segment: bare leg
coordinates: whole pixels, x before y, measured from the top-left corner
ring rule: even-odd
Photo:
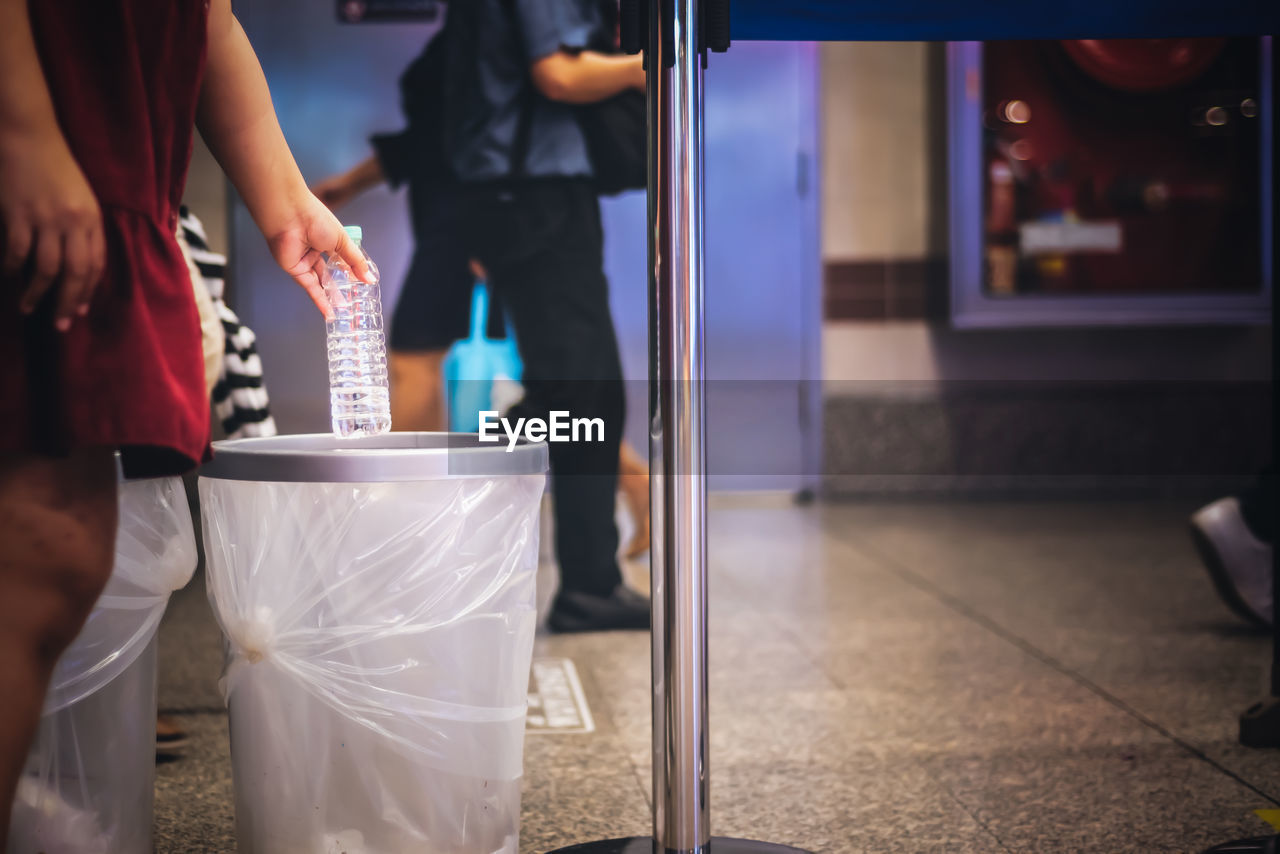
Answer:
[[[650,534],[649,471],[647,463],[624,441],[620,447],[619,468],[619,487],[635,522],[635,533],[625,552],[627,557],[636,557],[648,550]]]
[[[112,453],[106,449],[87,449],[60,460],[24,455],[0,456],[0,630],[0,786],[0,840],[6,839],[14,790],[36,730],[52,670],[59,656],[77,635],[108,578],[112,567],[117,516],[116,477]]]
[[[389,355],[392,429],[399,431],[441,431],[446,429],[442,364],[447,350],[408,352],[392,351]]]

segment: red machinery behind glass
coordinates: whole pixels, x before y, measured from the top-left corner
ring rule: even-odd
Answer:
[[[1241,38],[986,43],[983,64],[983,94],[986,292],[992,294],[1255,293],[1261,286],[1260,156],[1261,148],[1260,40]]]

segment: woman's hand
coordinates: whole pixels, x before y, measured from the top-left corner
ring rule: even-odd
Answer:
[[[27,281],[18,306],[24,314],[31,314],[49,291],[57,286],[54,327],[64,332],[70,328],[74,318],[88,313],[91,296],[102,276],[106,258],[101,211],[97,199],[56,126],[41,133],[17,130],[0,136],[0,224],[4,237],[2,269],[6,275],[17,275]]]
[[[293,215],[277,227],[269,226],[262,228],[273,256],[279,265],[301,285],[328,320],[332,318],[332,311],[323,288],[325,260],[324,253],[341,258],[360,279],[372,282],[372,273],[363,253],[348,236],[338,220],[315,195],[308,192],[294,207]]]
[[[27,2],[0,1],[0,266],[7,277],[16,277],[25,284],[18,303],[23,314],[30,314],[56,285],[58,290],[54,314],[56,329],[69,330],[75,316],[87,313],[92,292],[100,280],[105,263],[105,246],[100,205],[61,133],[32,35]]]

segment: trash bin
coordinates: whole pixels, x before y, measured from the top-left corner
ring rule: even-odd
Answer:
[[[480,444],[474,435],[396,433],[344,441],[329,435],[286,436],[220,442],[200,478],[209,596],[228,645],[222,688],[229,708],[238,845],[241,854],[387,854],[439,852],[462,854],[517,851],[524,725],[535,620],[538,510],[548,464],[545,444]]]
[[[15,795],[7,853],[17,854],[151,854],[155,767],[156,633],[171,593],[186,584],[195,569],[197,557],[189,504],[180,478],[122,481],[119,490],[119,518],[114,568],[108,584],[79,635],[56,665],[35,741]]]

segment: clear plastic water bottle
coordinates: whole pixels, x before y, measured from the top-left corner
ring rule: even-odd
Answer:
[[[334,435],[340,438],[380,435],[391,427],[386,346],[377,268],[361,246],[362,232],[359,226],[347,226],[345,230],[368,261],[374,280],[371,284],[360,280],[343,260],[332,254],[326,262],[324,288],[334,318],[327,323],[327,345],[329,365],[332,427]]]

